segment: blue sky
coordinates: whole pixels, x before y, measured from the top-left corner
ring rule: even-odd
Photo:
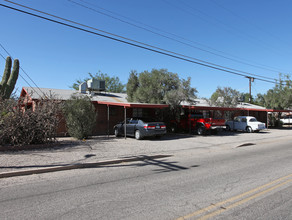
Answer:
[[[292,33],[291,29],[292,19],[291,13],[292,1],[288,0],[240,0],[122,0],[34,0],[18,1],[14,2],[87,25],[105,31],[187,56],[226,67],[271,78],[277,79],[280,73],[290,74],[292,70]],[[0,43],[13,57],[19,59],[22,67],[38,86],[42,88],[51,88],[68,89],[76,80],[85,78],[90,73],[102,72],[114,76],[118,76],[123,83],[127,83],[128,77],[131,70],[141,71],[164,68],[171,72],[178,73],[181,78],[192,77],[192,87],[197,88],[199,97],[210,97],[218,86],[224,87],[228,86],[243,92],[249,92],[249,86],[247,78],[216,70],[155,53],[66,27],[8,9],[0,6],[1,31]],[[274,84],[256,80],[252,85],[252,94],[263,93],[274,86]],[[16,87],[20,91],[23,86],[34,85],[24,72],[20,71],[21,76],[18,80]],[[0,66],[2,75],[5,63],[4,59],[0,57]],[[1,4],[23,9],[5,1],[0,0]],[[7,53],[0,46],[0,54],[6,57]],[[82,7],[76,3],[84,5],[91,9]]]

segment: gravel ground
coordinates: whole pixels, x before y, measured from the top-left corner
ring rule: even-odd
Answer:
[[[215,135],[202,136],[179,134],[177,135],[169,134],[159,139],[136,140],[133,138],[116,138],[113,136],[98,136],[85,141],[77,141],[71,138],[59,138],[57,146],[50,148],[21,151],[12,151],[0,152],[0,173],[15,171],[37,169],[46,168],[83,163],[94,163],[104,161],[120,159],[144,155],[150,156],[163,154],[172,155],[180,154],[189,149],[194,149],[199,153],[232,148],[248,145],[253,145],[259,142],[267,142],[276,141],[283,138],[292,137],[292,129],[288,128],[282,129],[276,129],[266,130],[259,133],[229,132],[222,131]]]

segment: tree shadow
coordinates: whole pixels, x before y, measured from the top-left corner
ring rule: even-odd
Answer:
[[[165,159],[152,158],[152,156],[147,156],[145,155],[138,157],[142,160],[137,160],[136,162],[132,163],[124,164],[126,163],[119,164],[105,165],[100,167],[139,167],[154,166],[159,168],[152,171],[159,173],[169,172],[176,171],[180,171],[187,170],[191,168],[196,168],[201,166],[199,165],[193,165],[189,167],[182,166],[178,165],[178,162],[176,161],[168,161]],[[165,156],[167,157],[171,156],[169,155]],[[95,167],[90,167],[93,168],[97,168]]]
[[[193,165],[189,167],[179,166],[177,161],[166,161],[166,159],[161,159],[167,157],[171,157],[171,155],[157,155],[151,156],[143,155],[135,157],[127,157],[123,159],[114,161],[110,161],[91,163],[65,163],[67,164],[61,163],[51,164],[37,165],[15,166],[0,166],[0,169],[13,169],[17,170],[27,169],[31,169],[28,174],[23,173],[22,175],[29,175],[33,173],[38,174],[42,173],[62,171],[67,170],[80,169],[84,169],[118,167],[137,167],[154,166],[160,168],[152,170],[158,173],[176,171],[180,171],[198,167],[201,165]],[[91,157],[96,155],[86,155],[83,157]],[[45,168],[43,169],[38,169],[32,170],[35,168]]]

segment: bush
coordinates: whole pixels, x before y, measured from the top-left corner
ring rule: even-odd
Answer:
[[[0,145],[10,144],[8,145],[18,146],[34,144],[40,144],[47,143],[55,141],[56,134],[56,130],[58,125],[59,119],[59,102],[55,100],[51,99],[45,99],[40,101],[36,104],[34,109],[30,108],[28,110],[27,106],[20,106],[16,101],[9,99],[11,100],[0,100]]]
[[[81,139],[88,138],[88,136],[92,134],[93,126],[95,125],[96,121],[96,115],[95,108],[91,102],[90,98],[86,96],[80,97],[82,96],[72,96],[70,100],[68,100],[64,103],[63,110],[69,135],[78,139]]]

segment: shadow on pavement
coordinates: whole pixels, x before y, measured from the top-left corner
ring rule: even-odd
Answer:
[[[158,169],[152,170],[159,173],[163,172],[178,171],[190,169],[187,167],[177,165],[178,162],[167,162],[161,158],[171,157],[171,155],[155,155],[151,156],[141,155],[142,156],[132,157],[117,160],[100,162],[94,163],[89,163],[67,164],[54,164],[38,165],[16,166],[1,166],[0,169],[15,169],[15,171],[8,173],[0,173],[0,178],[5,178],[15,176],[19,176],[44,173],[62,171],[66,170],[81,169],[96,168],[117,167],[129,167],[133,166],[135,167],[152,166],[156,166],[160,168]],[[194,165],[190,167],[190,168],[199,167],[199,165]],[[31,169],[29,170],[23,170],[25,169]]]

